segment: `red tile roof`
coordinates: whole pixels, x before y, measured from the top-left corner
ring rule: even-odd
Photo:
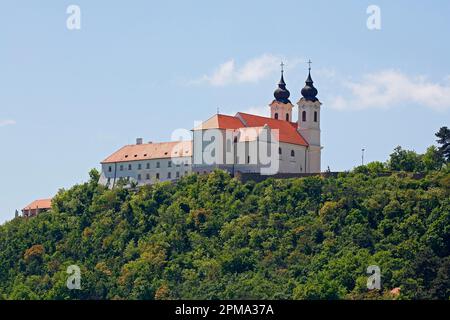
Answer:
[[[169,142],[127,145],[117,151],[101,162],[102,163],[107,163],[124,162],[167,158],[178,157],[192,157],[192,141],[176,141],[174,142]]]
[[[240,128],[245,127],[243,123],[241,122],[239,118],[232,116],[220,114],[217,114],[202,123],[201,126],[197,126],[194,130],[210,129],[236,129]]]
[[[307,142],[297,130],[297,123],[276,119],[239,112],[234,116],[231,116],[220,114],[215,115],[192,130],[213,129],[234,130],[252,127],[262,127],[267,124],[272,129],[278,129],[279,141],[281,142],[305,146],[309,146]]]
[[[244,121],[245,127],[261,127],[266,124],[272,129],[279,129],[279,141],[281,142],[294,144],[299,145],[308,146],[307,142],[297,130],[297,124],[295,123],[282,120],[259,116],[240,112],[235,115]]]
[[[24,208],[21,210],[25,210],[44,209],[51,209],[51,203],[52,199],[39,199],[41,200],[36,200],[34,201]]]
[[[267,124],[272,129],[277,129],[280,143],[281,142],[305,146],[309,145],[297,130],[297,124],[292,122],[264,117],[240,112],[233,116],[218,114],[213,116],[192,130],[212,129],[233,130],[241,130],[241,136],[240,140],[245,141],[255,140],[255,133],[259,134],[262,127]],[[175,142],[169,142],[126,145],[111,155],[101,162],[103,164],[110,163],[136,161],[177,157],[192,157],[192,141],[177,141]],[[256,129],[252,133],[250,129]]]

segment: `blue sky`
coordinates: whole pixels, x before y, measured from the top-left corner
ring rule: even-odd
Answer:
[[[0,6],[0,163],[2,181],[0,185],[0,222],[12,218],[15,210],[38,198],[51,197],[61,188],[85,181],[91,168],[99,167],[99,162],[122,145],[134,142],[136,137],[154,141],[168,141],[174,128],[192,128],[194,121],[207,119],[219,108],[222,113],[241,111],[267,112],[279,75],[279,60],[285,60],[285,78],[293,102],[298,101],[307,73],[306,59],[312,59],[312,75],[322,103],[323,168],[330,166],[331,170],[348,170],[360,162],[361,148],[366,147],[366,161],[385,160],[396,145],[422,152],[435,141],[434,133],[442,126],[450,124],[450,42],[449,1],[369,1],[141,1],[38,1],[4,0]],[[81,30],[66,29],[67,6],[77,4],[81,10]],[[381,30],[368,30],[366,8],[373,3],[381,8]]]

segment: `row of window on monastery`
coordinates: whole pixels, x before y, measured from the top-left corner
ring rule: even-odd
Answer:
[[[150,173],[148,173],[144,175],[140,174],[137,175],[137,180],[139,181],[143,181],[144,179],[143,180],[144,176],[146,181],[150,181],[151,180],[151,176]],[[180,178],[182,174],[180,171],[176,171],[175,174],[175,178]],[[161,178],[160,173],[156,173],[154,177],[156,180],[160,180]],[[120,177],[119,180],[122,179],[129,181],[132,178],[129,176],[127,177]],[[168,172],[166,178],[168,179],[172,179],[172,172]],[[108,178],[107,181],[109,185],[111,182],[111,178]],[[188,175],[189,172],[185,170],[184,175]]]
[[[119,166],[119,171],[124,171],[126,167],[129,170],[133,170],[133,165],[131,164],[129,164],[126,166],[122,164],[120,165]],[[137,164],[137,170],[143,170],[143,166],[142,163],[138,163],[140,164]],[[151,167],[150,162],[147,162],[145,168],[146,169],[151,169]],[[167,165],[170,169],[172,166],[172,161],[168,161]],[[161,166],[160,162],[156,162],[156,168],[161,168]],[[108,172],[112,172],[113,168],[114,167],[110,166],[108,168]],[[185,162],[182,164],[186,167],[189,166],[189,163]],[[181,166],[178,162],[178,164],[176,164],[176,167],[180,167]]]
[[[306,111],[303,111],[302,114],[302,122],[306,122]],[[318,115],[317,111],[314,111],[314,122],[317,122],[318,120]],[[275,119],[279,119],[279,117],[278,113],[275,113],[274,116]],[[286,114],[286,121],[290,121],[289,116],[289,114]]]
[[[120,165],[119,166],[119,171],[124,171],[126,167],[129,171],[133,170],[133,166],[131,163],[126,166],[122,164]],[[137,164],[137,170],[143,170],[143,166],[142,163],[138,163],[140,164]],[[151,169],[151,167],[150,162],[147,162],[145,168],[146,170]],[[156,168],[161,168],[161,164],[158,160],[158,162],[156,162]],[[172,161],[168,161],[167,166],[167,167],[171,168],[173,164],[172,165]],[[295,151],[291,149],[291,157],[295,157]],[[110,166],[108,168],[108,172],[112,172],[113,168],[114,167]],[[189,166],[189,162],[185,162],[182,164],[186,167]],[[279,153],[281,156],[282,152],[282,148],[279,148]],[[177,165],[176,163],[176,167],[182,166],[178,163]]]

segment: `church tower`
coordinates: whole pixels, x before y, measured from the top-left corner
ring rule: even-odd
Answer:
[[[314,87],[312,78],[311,77],[311,61],[309,61],[309,71],[304,88],[301,90],[302,98],[297,102],[299,114],[298,119],[298,130],[302,136],[306,139],[309,145],[308,149],[307,166],[307,172],[320,172],[321,168],[321,148],[322,150],[320,139],[320,110],[321,102],[317,99],[318,90]]]
[[[271,114],[271,118],[276,119],[292,122],[292,113],[293,105],[289,99],[290,93],[286,88],[286,84],[284,80],[284,65],[285,64],[281,63],[281,78],[279,82],[278,87],[274,92],[274,96],[275,98],[270,105]]]

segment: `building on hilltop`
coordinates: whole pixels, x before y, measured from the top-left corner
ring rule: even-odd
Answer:
[[[206,173],[216,168],[225,170],[231,173],[240,172],[260,172],[262,168],[268,167],[272,164],[277,164],[273,173],[296,172],[309,172],[308,153],[307,155],[308,143],[297,130],[296,124],[288,121],[264,117],[239,112],[234,116],[216,115],[202,124],[203,126],[194,129],[193,147],[194,151],[193,172]],[[276,155],[276,159],[265,166],[260,156],[260,146],[269,145],[268,149],[272,149]],[[209,162],[206,156],[213,147],[220,151]],[[276,141],[274,143],[268,142],[268,140]]]
[[[305,85],[301,91],[301,97],[297,103],[298,111],[298,121],[294,123],[292,114],[295,107],[290,100],[290,93],[286,86],[282,63],[281,77],[274,94],[274,99],[269,105],[271,117],[266,117],[240,112],[233,116],[221,114],[216,114],[192,129],[192,140],[157,143],[143,143],[142,138],[137,139],[136,144],[124,146],[101,162],[102,168],[100,183],[112,187],[122,180],[140,185],[151,184],[157,181],[174,181],[191,172],[200,173],[207,173],[217,168],[225,170],[232,174],[241,173],[275,174],[280,173],[319,173],[321,169],[320,112],[321,103],[317,97],[318,92],[313,83],[310,66]]]
[[[133,181],[139,185],[151,184],[157,181],[175,180],[191,172],[192,148],[192,141],[184,141],[153,143],[143,143],[142,139],[138,138],[135,145],[126,145],[101,162],[102,168],[100,183],[108,186],[113,187],[121,180],[130,182]]]
[[[51,204],[52,200],[51,198],[49,199],[44,199],[36,200],[31,203],[22,209],[22,216],[25,217],[32,217],[37,215],[40,213],[45,212],[51,209]]]

